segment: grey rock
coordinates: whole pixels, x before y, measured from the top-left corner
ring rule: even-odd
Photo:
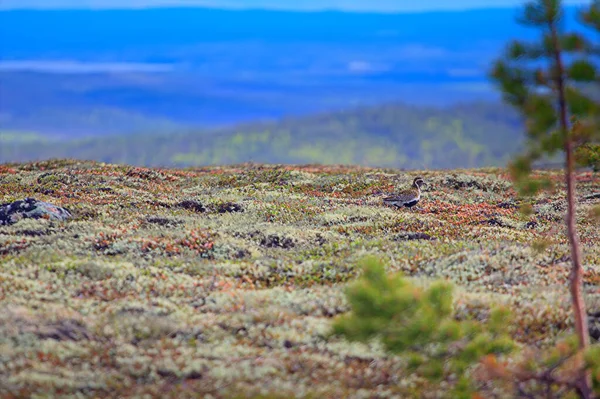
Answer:
[[[434,240],[434,238],[429,235],[425,233],[417,232],[409,232],[405,233],[398,234],[392,239],[395,241],[401,241],[422,240]]]
[[[29,218],[36,219],[47,218],[52,220],[63,221],[70,219],[72,216],[68,210],[49,203],[37,200],[33,198],[26,198],[26,199],[4,204],[0,204],[0,225],[11,225],[16,223],[23,218]]]

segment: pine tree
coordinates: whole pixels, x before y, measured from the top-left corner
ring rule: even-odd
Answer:
[[[600,135],[597,134],[596,137],[588,137],[588,143],[584,143],[577,149],[576,154],[577,160],[579,165],[592,168],[596,172],[600,172]],[[600,0],[596,0],[591,3],[590,7],[584,10],[580,15],[580,19],[583,24],[599,33],[600,33]],[[596,48],[591,45],[588,49],[589,53],[595,56],[600,56],[600,48]],[[600,94],[598,94],[598,88],[594,88],[596,94],[595,98],[596,102],[600,102]]]
[[[572,266],[570,286],[575,322],[575,328],[579,341],[579,348],[584,352],[590,343],[585,306],[582,290],[582,270],[580,246],[575,221],[575,172],[577,148],[598,140],[598,118],[600,114],[600,107],[590,94],[592,86],[598,79],[598,72],[592,60],[595,50],[580,33],[567,33],[564,28],[564,10],[560,0],[537,0],[526,3],[520,22],[539,31],[541,40],[532,44],[515,41],[509,46],[505,56],[494,65],[492,79],[499,84],[506,101],[520,111],[526,123],[528,151],[513,162],[511,169],[517,188],[524,194],[532,194],[550,185],[548,181],[535,180],[531,178],[534,161],[561,153],[564,157],[564,172],[567,207],[566,223],[571,251]],[[596,0],[589,10],[582,13],[583,22],[599,28],[600,2]],[[578,384],[579,396],[586,398],[592,397],[590,376],[584,376]]]

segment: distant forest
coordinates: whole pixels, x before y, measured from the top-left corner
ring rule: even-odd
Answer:
[[[187,131],[175,130],[171,133],[128,134],[57,141],[30,134],[0,132],[0,159],[1,163],[56,158],[72,158],[148,166],[175,166],[180,167],[240,163],[244,162],[277,163],[359,164],[372,166],[406,168],[459,168],[493,166],[503,166],[511,155],[519,151],[523,140],[522,126],[517,115],[505,106],[497,103],[477,102],[441,108],[429,108],[395,104],[359,108],[304,117],[287,118],[276,122],[255,123],[202,131]]]

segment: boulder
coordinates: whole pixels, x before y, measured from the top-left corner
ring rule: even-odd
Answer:
[[[20,220],[24,218],[40,219],[44,218],[53,220],[62,221],[72,218],[71,213],[67,210],[49,203],[37,200],[33,198],[26,198],[26,199],[4,204],[0,204],[0,225],[11,225],[16,223]]]

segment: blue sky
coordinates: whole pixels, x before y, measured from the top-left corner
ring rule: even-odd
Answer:
[[[479,8],[504,7],[518,6],[524,2],[520,0],[0,0],[0,8],[133,8],[156,6],[204,6],[230,8],[258,8],[312,10],[327,9],[338,9],[352,11],[387,11],[385,12]],[[583,0],[566,0],[564,4],[585,4],[590,2]]]

